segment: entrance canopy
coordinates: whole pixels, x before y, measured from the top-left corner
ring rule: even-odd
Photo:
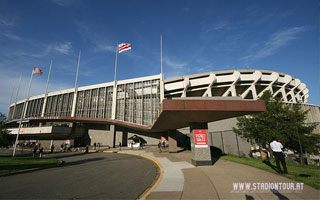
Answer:
[[[210,98],[177,98],[179,99],[164,100],[161,114],[151,128],[157,130],[171,130],[180,128],[187,127],[192,123],[203,123],[216,121],[234,117],[236,117],[265,111],[265,105],[264,101],[260,100],[256,101],[250,100],[240,100],[237,98],[216,98],[218,99]]]
[[[235,117],[256,113],[265,111],[265,103],[261,100],[244,100],[240,98],[205,98],[188,98],[164,99],[162,103],[160,113],[153,125],[149,126],[108,118],[95,118],[73,117],[41,117],[27,118],[26,120],[37,122],[74,122],[96,124],[108,124],[140,131],[147,132],[156,132],[177,129],[190,126],[193,123],[206,123],[225,119]],[[8,123],[14,122],[12,121]]]

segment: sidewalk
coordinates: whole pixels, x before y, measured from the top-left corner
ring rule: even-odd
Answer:
[[[195,167],[190,164],[191,156],[190,150],[173,154],[167,152],[159,153],[156,147],[148,147],[143,150],[124,150],[120,152],[145,156],[158,161],[162,167],[163,173],[162,179],[155,189],[147,196],[147,199],[319,199],[320,195],[320,191],[304,184],[302,191],[284,190],[268,190],[252,191],[248,190],[236,191],[233,190],[233,183],[244,182],[251,183],[297,183],[290,179],[252,167],[220,159],[212,166],[207,166]]]

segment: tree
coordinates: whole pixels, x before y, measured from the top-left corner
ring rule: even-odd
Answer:
[[[242,137],[254,140],[257,144],[262,145],[269,144],[274,136],[276,138],[287,148],[295,151],[299,153],[305,153],[305,152],[318,154],[320,149],[320,135],[312,133],[316,126],[312,124],[306,124],[305,121],[308,111],[303,111],[300,104],[287,105],[278,99],[274,98],[270,92],[265,92],[261,99],[265,101],[266,105],[266,111],[264,112],[238,118],[237,128],[232,129]]]
[[[6,119],[5,115],[1,113],[0,114],[0,147],[6,147],[10,146],[14,142],[14,138],[12,134],[11,136],[5,128],[5,123],[4,123]]]

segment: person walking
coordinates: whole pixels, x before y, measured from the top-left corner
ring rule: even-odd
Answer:
[[[42,146],[39,150],[39,157],[42,158],[43,151],[43,147]]]
[[[272,149],[273,155],[274,155],[277,167],[280,173],[288,174],[285,158],[284,154],[282,150],[283,146],[280,142],[278,142],[276,138],[273,138],[273,140],[270,144],[270,148]],[[283,169],[283,171],[280,166],[280,161]]]
[[[38,144],[34,145],[33,152],[33,157],[35,158],[36,157],[38,146],[36,145]]]
[[[85,153],[89,153],[89,145],[86,145],[85,149]]]
[[[122,144],[123,143],[119,142],[119,151],[121,151],[121,148]]]
[[[50,150],[50,153],[53,153],[55,146],[54,148],[54,144],[52,144],[50,148],[51,152]]]
[[[158,147],[160,154],[162,151],[162,144],[161,140],[159,140]]]

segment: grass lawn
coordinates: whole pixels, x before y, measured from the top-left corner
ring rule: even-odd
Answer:
[[[60,161],[54,158],[40,158],[20,157],[0,157],[0,175],[9,174],[15,173],[20,171],[35,168],[42,168],[52,166],[58,166],[59,162]]]
[[[288,174],[284,176],[289,178],[298,182],[302,182],[317,189],[320,189],[320,167],[309,165],[304,165],[302,166],[292,161],[287,161]],[[243,164],[255,167],[269,172],[276,173],[277,173],[272,167],[264,163],[259,159],[242,157],[239,157],[231,155],[225,155],[220,158],[226,160],[227,160]],[[273,159],[270,163],[275,167],[277,167]]]

